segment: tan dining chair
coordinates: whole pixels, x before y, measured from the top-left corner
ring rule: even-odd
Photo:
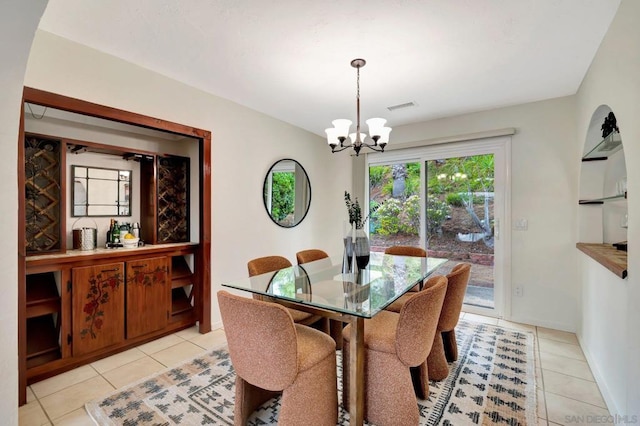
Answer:
[[[364,395],[364,417],[370,423],[380,426],[393,425],[418,425],[420,415],[409,368],[423,364],[430,352],[446,290],[446,277],[440,276],[431,286],[413,294],[403,306],[399,314],[388,311],[383,311],[364,321],[364,368],[365,372]],[[349,379],[350,339],[351,325],[347,325],[343,331],[343,404],[348,410],[349,402]]]
[[[273,272],[292,266],[291,262],[283,256],[266,256],[250,260],[247,264],[248,272],[250,277],[257,275]],[[306,325],[311,325],[328,334],[330,333],[329,326],[329,322],[327,318],[317,315],[291,308],[287,308],[289,311],[295,323]],[[253,297],[259,299],[261,297]]]
[[[419,247],[413,246],[401,245],[397,245],[386,248],[384,253],[390,255],[410,256],[415,257],[422,257],[427,258],[427,251]],[[415,292],[420,290],[420,284],[417,284],[408,291],[411,292]],[[393,310],[399,313],[399,307],[398,310]]]
[[[307,250],[303,250],[296,253],[296,258],[299,265],[324,259],[329,259],[329,255],[321,249],[308,249]],[[336,343],[336,349],[342,349],[342,330],[345,323],[337,320],[329,320],[329,333]]]
[[[316,249],[306,249],[308,250],[303,250],[296,253],[297,264],[302,264],[312,262],[318,260],[329,258],[328,254],[322,250]]]
[[[279,304],[233,295],[221,289],[217,294],[219,306],[231,361],[236,374],[234,426],[245,425],[250,415],[262,404],[281,393],[281,405],[278,417],[278,425],[320,425],[335,426],[338,418],[337,382],[335,344],[329,336],[317,330],[295,323],[287,309]]]
[[[411,371],[416,387],[416,394],[423,399],[428,397],[428,380],[438,381],[443,380],[449,375],[449,367],[448,363],[457,360],[458,354],[455,332],[455,328],[458,322],[470,275],[471,263],[458,263],[447,276],[447,289],[438,324],[437,330],[431,350],[426,361]]]

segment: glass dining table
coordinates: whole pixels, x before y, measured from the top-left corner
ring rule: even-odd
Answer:
[[[267,296],[268,300],[293,308],[352,324],[350,340],[350,359],[344,361],[350,363],[350,377],[349,408],[350,425],[363,425],[364,416],[364,320],[373,317],[417,284],[422,285],[423,281],[448,259],[401,256],[372,252],[368,264],[354,273],[344,272],[343,257],[331,257],[235,281],[225,282],[223,286],[252,293],[256,295]]]

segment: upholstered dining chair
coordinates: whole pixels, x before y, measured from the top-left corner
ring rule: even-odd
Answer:
[[[279,304],[234,295],[222,290],[217,293],[219,306],[231,361],[236,373],[234,420],[236,426],[245,425],[249,416],[262,404],[282,392],[281,406],[278,416],[278,425],[336,425],[338,413],[336,361],[334,342],[328,335],[312,328],[294,323],[289,311]]]
[[[416,394],[423,399],[428,397],[428,380],[438,381],[443,380],[449,375],[449,368],[448,363],[457,360],[458,354],[455,332],[455,328],[458,322],[470,275],[471,263],[458,263],[446,277],[448,281],[446,293],[438,323],[437,330],[431,350],[426,361],[411,371],[416,387]]]
[[[296,260],[299,265],[324,259],[329,259],[329,255],[325,251],[318,249],[306,249],[308,250],[303,250],[296,253]],[[329,320],[329,333],[336,343],[336,349],[342,349],[342,330],[345,324],[341,321],[335,320]]]
[[[397,245],[386,248],[384,253],[390,255],[410,256],[417,257],[422,257],[427,258],[427,251],[419,247],[402,245]],[[411,288],[408,292],[415,292],[420,290],[420,284],[418,284]],[[399,309],[395,312],[399,312]]]
[[[364,416],[367,421],[379,426],[392,425],[418,425],[420,415],[409,368],[423,364],[430,352],[446,290],[446,278],[440,275],[431,286],[413,294],[406,302],[399,313],[383,311],[364,321],[364,344],[365,358],[364,365],[365,375]],[[351,324],[343,329],[343,404],[348,410],[349,402],[349,345]]]
[[[302,264],[307,263],[318,260],[323,259],[329,258],[328,254],[322,250],[318,249],[306,249],[308,250],[303,250],[296,253],[296,259],[298,264]]]
[[[248,272],[250,277],[257,275],[273,272],[292,266],[291,262],[283,256],[266,256],[250,260],[247,264]],[[291,308],[287,308],[295,323],[306,325],[312,325],[324,332],[329,333],[329,323],[327,318],[317,315]],[[259,299],[259,297],[253,297]]]

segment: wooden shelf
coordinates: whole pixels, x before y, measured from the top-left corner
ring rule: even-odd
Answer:
[[[51,315],[47,315],[38,317],[27,319],[27,363],[29,368],[42,364],[49,361],[61,358],[60,347],[58,341],[59,337],[59,333]]]
[[[171,281],[172,289],[180,288],[189,285],[193,285],[193,274],[184,256],[173,256],[172,258]]]
[[[53,271],[48,273],[32,274],[28,275],[26,279],[26,310],[27,318],[32,318],[53,313],[58,313],[60,310],[60,297],[58,293]]]
[[[618,276],[623,279],[627,277],[627,251],[618,250],[609,244],[585,243],[577,243],[576,247],[581,251],[589,256]]]
[[[172,316],[191,310],[193,307],[188,296],[182,288],[177,288],[172,290]]]

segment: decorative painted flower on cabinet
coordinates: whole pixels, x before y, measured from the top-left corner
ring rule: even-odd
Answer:
[[[86,298],[87,300],[82,311],[87,314],[85,318],[86,327],[80,331],[81,338],[90,337],[93,339],[97,338],[97,333],[102,327],[104,323],[104,310],[100,307],[110,301],[110,296],[124,281],[121,273],[114,273],[106,276],[101,272],[96,275],[91,277],[89,281],[90,287]]]

